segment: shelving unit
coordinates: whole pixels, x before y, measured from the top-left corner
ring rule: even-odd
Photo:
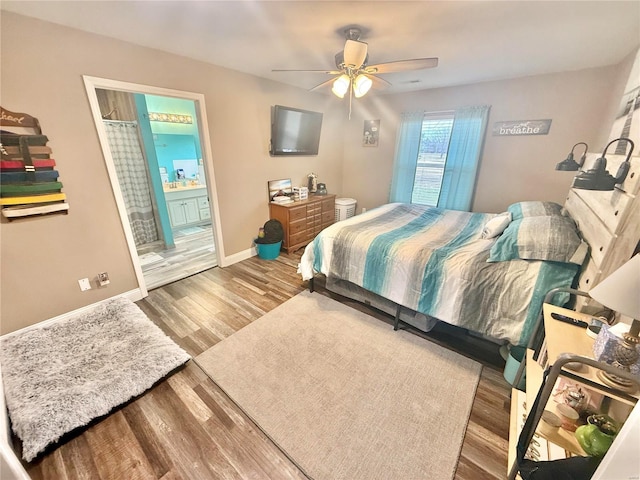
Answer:
[[[540,365],[539,360],[545,356],[541,354],[535,361],[532,349],[527,351],[526,368],[526,394],[513,388],[512,397],[508,463],[509,479],[520,478],[515,467],[516,460],[521,461],[527,447],[531,454],[531,439],[535,440],[537,451],[544,450],[550,453],[549,459],[540,454],[536,460],[555,460],[572,456],[586,456],[572,432],[562,429],[545,436],[537,428],[543,411],[552,405],[551,396],[559,377],[570,379],[586,386],[589,390],[603,393],[610,403],[619,402],[623,405],[629,405],[629,411],[640,397],[640,391],[630,394],[613,389],[602,382],[596,374],[598,370],[620,372],[611,366],[593,359],[593,339],[586,335],[584,328],[557,321],[551,318],[551,313],[558,313],[588,322],[592,318],[588,315],[548,304],[543,305],[545,334],[546,364]],[[574,362],[584,365],[581,371],[569,370],[566,365]],[[518,455],[518,442],[521,446],[521,456]],[[523,425],[522,405],[526,419]],[[628,373],[628,378],[634,378]]]
[[[56,162],[51,156],[52,150],[46,143],[50,140],[42,132],[38,119],[26,113],[16,113],[0,107],[0,125],[3,131],[0,141],[0,205],[3,217],[11,221],[16,219],[57,214],[67,214],[69,209],[66,193],[62,192],[63,185],[59,180],[59,172],[55,170]]]

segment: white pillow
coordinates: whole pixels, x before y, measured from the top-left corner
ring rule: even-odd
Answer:
[[[512,219],[512,216],[510,212],[505,212],[500,214],[499,214],[490,220],[486,223],[482,232],[482,239],[491,239],[501,235],[510,223]]]

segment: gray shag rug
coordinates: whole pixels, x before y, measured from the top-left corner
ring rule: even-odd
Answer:
[[[22,457],[29,462],[64,435],[108,413],[116,407],[141,394],[169,373],[192,358],[166,335],[132,302],[122,297],[108,301],[87,312],[51,325],[5,336],[0,342],[0,357],[6,402],[13,430],[22,442]]]

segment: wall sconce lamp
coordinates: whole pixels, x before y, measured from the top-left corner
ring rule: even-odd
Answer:
[[[601,157],[596,160],[592,168],[577,175],[574,179],[572,188],[603,191],[613,190],[617,184],[621,184],[625,179],[630,168],[630,158],[634,148],[634,143],[629,139],[624,137],[613,140],[607,144]],[[619,141],[625,141],[631,144],[631,148],[624,162],[621,164],[615,177],[612,176],[606,169],[607,162],[605,157],[608,147],[613,143]]]
[[[603,305],[633,319],[629,332],[624,334],[624,341],[617,344],[614,350],[614,358],[613,365],[625,371],[630,372],[630,366],[635,364],[639,357],[637,346],[640,342],[640,295],[640,254],[637,254],[588,292],[591,297]],[[627,379],[600,370],[597,375],[607,385],[629,392],[635,391],[636,385]]]
[[[583,142],[579,142],[574,145],[571,150],[566,159],[556,165],[555,170],[560,171],[576,171],[580,170],[584,163],[588,149],[588,145]],[[579,145],[584,145],[584,152],[579,162],[574,161],[574,149]]]

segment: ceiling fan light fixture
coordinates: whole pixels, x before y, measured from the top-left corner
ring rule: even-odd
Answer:
[[[360,98],[366,94],[370,89],[373,83],[373,81],[367,76],[363,74],[359,74],[355,79],[353,88],[354,90],[354,94],[356,98]]]
[[[340,98],[344,98],[344,96],[347,92],[349,88],[350,84],[350,76],[344,74],[339,77],[333,82],[332,91],[336,96]]]

